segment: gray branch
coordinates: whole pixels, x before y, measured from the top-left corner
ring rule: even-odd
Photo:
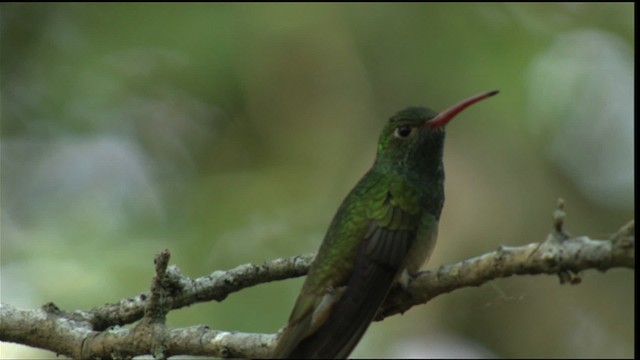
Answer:
[[[230,294],[254,285],[306,275],[314,254],[271,260],[261,265],[247,264],[225,271],[216,271],[209,275],[195,279],[184,277],[176,266],[168,266],[169,253],[165,250],[156,257],[156,273],[150,291],[115,303],[87,310],[66,312],[49,303],[39,309],[18,309],[8,304],[0,303],[0,341],[14,342],[49,350],[59,354],[79,359],[112,358],[129,358],[137,355],[150,354],[161,359],[176,355],[199,355],[223,357],[267,358],[276,339],[276,334],[256,334],[212,330],[205,326],[171,329],[165,327],[165,316],[168,311],[205,301],[222,301]],[[394,288],[378,313],[377,320],[403,312],[416,305],[422,304],[439,295],[470,286],[479,286],[494,279],[518,275],[554,274],[560,276],[560,283],[580,283],[582,272],[589,269],[604,271],[614,268],[635,268],[635,241],[633,220],[621,228],[608,240],[595,240],[584,236],[570,237],[562,227],[563,212],[560,205],[555,215],[554,230],[545,241],[517,247],[501,247],[495,251],[460,262],[417,274],[406,289]],[[121,326],[139,321],[133,328],[121,328]]]

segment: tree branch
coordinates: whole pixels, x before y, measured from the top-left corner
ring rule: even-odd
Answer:
[[[437,296],[465,287],[479,286],[495,279],[519,275],[558,274],[561,284],[567,283],[576,284],[581,282],[580,272],[589,269],[596,269],[603,272],[615,267],[635,268],[635,242],[633,232],[634,222],[632,221],[622,228],[628,231],[627,235],[607,240],[593,240],[584,236],[566,239],[559,238],[554,234],[550,234],[544,242],[515,247],[500,246],[496,251],[453,264],[440,266],[437,270],[423,272],[414,278],[411,285],[404,291],[397,286],[387,298],[376,317],[376,321],[398,313],[402,313],[414,306],[427,302]]]
[[[48,350],[77,359],[122,359],[151,353],[154,346],[152,338],[149,334],[139,331],[139,327],[128,329],[116,327],[100,331],[92,331],[88,323],[71,320],[46,308],[25,310],[16,308],[6,303],[0,303],[0,340],[19,343]],[[272,334],[263,334],[241,333],[212,330],[205,326],[193,326],[193,327],[174,329],[165,329],[162,334],[163,346],[162,357],[182,354],[225,357],[258,358],[267,358],[276,336]]]
[[[268,282],[303,276],[306,274],[315,254],[308,254],[294,257],[270,260],[261,265],[245,264],[226,271],[215,271],[208,275],[194,279],[186,278],[175,265],[169,266],[166,271],[166,283],[170,290],[165,300],[171,309],[177,309],[195,304],[199,302],[216,301],[221,302],[229,295],[249,287]],[[132,323],[142,318],[150,296],[148,292],[113,303],[83,311],[76,311],[68,313],[64,316],[75,320],[89,322],[94,330],[100,331],[112,326],[122,325]]]
[[[216,271],[209,275],[192,280],[182,275],[176,266],[168,266],[169,253],[166,249],[156,257],[156,272],[150,292],[90,310],[66,312],[49,303],[39,309],[23,310],[4,303],[0,304],[0,341],[9,341],[45,349],[74,358],[129,358],[136,355],[153,354],[157,359],[175,355],[202,355],[224,357],[267,358],[276,338],[276,334],[258,334],[221,331],[202,326],[174,329],[165,328],[165,316],[168,311],[204,301],[222,301],[230,294],[255,285],[305,275],[313,258],[314,254],[272,260],[260,265],[246,264],[227,271]],[[377,320],[403,312],[418,304],[425,303],[436,296],[469,286],[479,286],[494,279],[518,275],[558,274],[561,283],[579,284],[581,272],[588,269],[604,271],[613,268],[635,268],[635,241],[633,220],[621,228],[608,240],[596,240],[583,236],[570,238],[563,228],[564,211],[557,211],[554,215],[554,230],[544,242],[515,247],[501,247],[495,251],[460,262],[417,274],[406,289],[395,287],[378,313]],[[121,325],[133,323],[141,319],[137,325],[130,329],[120,328]]]

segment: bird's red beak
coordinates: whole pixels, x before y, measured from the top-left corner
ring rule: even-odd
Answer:
[[[434,118],[428,121],[424,125],[425,127],[436,128],[443,127],[458,114],[462,111],[469,106],[487,98],[497,94],[500,91],[494,90],[477,95],[463,101],[441,112]]]

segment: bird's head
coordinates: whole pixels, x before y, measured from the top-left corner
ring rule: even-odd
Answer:
[[[469,106],[498,93],[498,91],[491,91],[474,96],[461,102],[439,113],[425,107],[409,107],[397,113],[391,117],[382,132],[379,139],[377,156],[375,166],[382,170],[401,172],[425,170],[430,172],[430,168],[441,166],[445,132],[445,126],[458,114]]]

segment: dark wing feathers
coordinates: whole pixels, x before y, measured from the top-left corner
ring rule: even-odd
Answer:
[[[346,358],[357,344],[370,324],[401,269],[411,243],[415,239],[419,218],[416,214],[412,214],[393,204],[390,193],[384,203],[387,208],[378,219],[370,219],[365,236],[358,249],[353,271],[349,279],[345,292],[332,309],[330,317],[316,332],[301,340],[288,356],[292,358]]]
[[[404,259],[408,248],[408,242],[411,231],[401,230],[390,230],[371,224],[375,229],[370,237],[365,240],[366,246],[364,253],[370,260],[384,266],[388,267],[393,271],[399,267]]]

